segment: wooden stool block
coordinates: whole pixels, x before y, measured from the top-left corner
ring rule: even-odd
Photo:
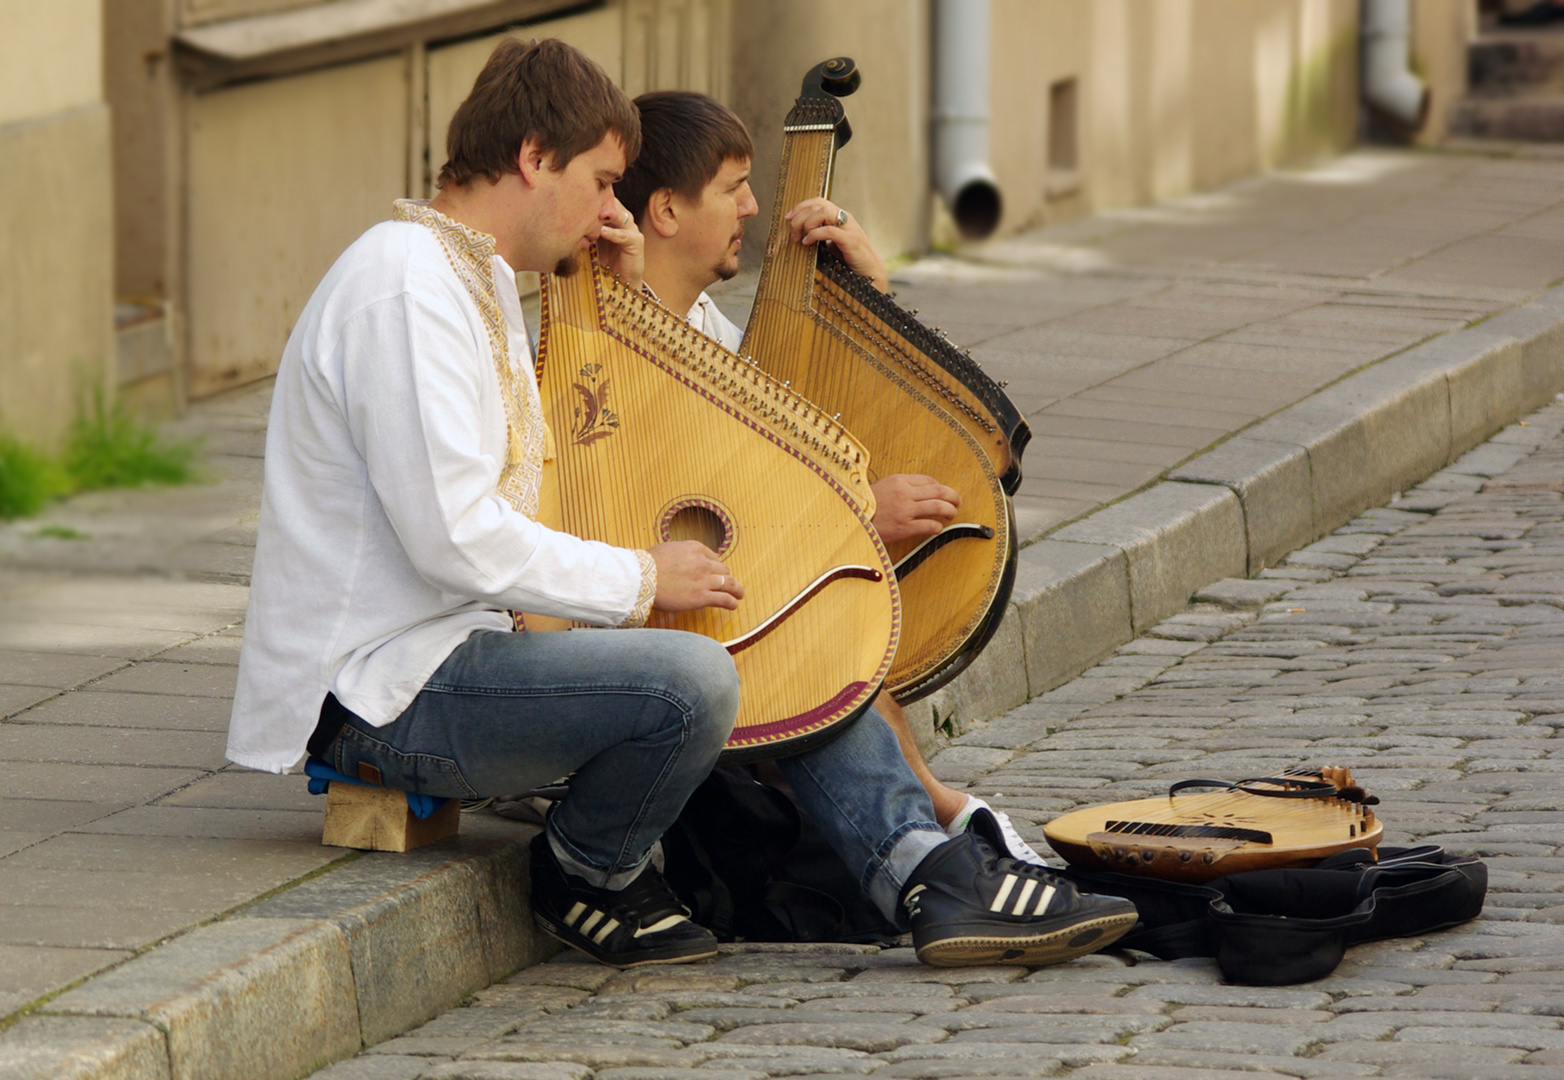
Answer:
[[[456,834],[459,826],[460,800],[450,799],[428,819],[415,818],[408,806],[405,793],[399,790],[338,782],[329,785],[322,843],[326,845],[378,851],[405,852]]]

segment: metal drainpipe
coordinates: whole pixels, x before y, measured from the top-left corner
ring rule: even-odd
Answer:
[[[1420,129],[1427,117],[1430,96],[1427,86],[1409,69],[1410,0],[1363,0],[1361,29],[1362,57],[1362,97],[1366,105],[1413,131]]]
[[[1002,199],[988,159],[990,10],[988,0],[934,0],[933,99],[933,159],[935,183],[964,239],[981,239],[993,233],[1001,217]]]

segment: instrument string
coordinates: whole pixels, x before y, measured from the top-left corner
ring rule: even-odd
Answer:
[[[900,408],[887,408],[883,376],[854,355],[856,349],[884,350],[883,338],[868,330],[874,318],[818,268],[819,249],[790,242],[781,231],[769,238],[773,247],[765,267],[748,347],[778,378],[791,381],[811,399],[837,407],[850,417],[847,426],[877,450],[870,466],[879,478],[895,472],[942,473],[939,478],[969,495],[997,487],[997,480],[950,462],[930,460],[928,430],[910,421],[919,404],[899,400]],[[918,579],[906,587],[913,598],[903,608],[904,633],[898,665],[905,670],[931,666],[966,635],[951,640],[952,628],[975,630],[993,583],[998,579],[1009,550],[1006,522],[985,522],[986,512],[977,519],[995,530],[997,544],[978,553],[954,544],[934,556],[940,561],[920,571]],[[813,196],[828,195],[835,136],[828,132],[792,133],[785,138],[778,210]],[[812,290],[817,318],[800,320],[769,308],[807,302]],[[853,326],[825,325],[819,315],[822,292],[829,292],[831,303]],[[951,572],[975,559],[986,572]],[[893,557],[904,555],[916,542],[904,542],[893,549]],[[978,499],[969,497],[963,511],[970,512]],[[998,510],[1005,511],[1001,495]]]

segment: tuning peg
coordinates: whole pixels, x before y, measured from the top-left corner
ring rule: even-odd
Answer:
[[[909,310],[911,315],[916,316],[920,313],[918,308],[913,308]]]
[[[1001,389],[1008,387],[1008,380],[1001,380],[997,383]]]

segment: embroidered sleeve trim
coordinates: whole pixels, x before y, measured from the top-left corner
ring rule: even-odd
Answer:
[[[650,615],[656,591],[657,581],[656,564],[649,552],[638,550],[634,552],[639,562],[641,574],[641,587],[634,607],[628,618],[620,624],[621,628],[636,628],[644,626]]]

